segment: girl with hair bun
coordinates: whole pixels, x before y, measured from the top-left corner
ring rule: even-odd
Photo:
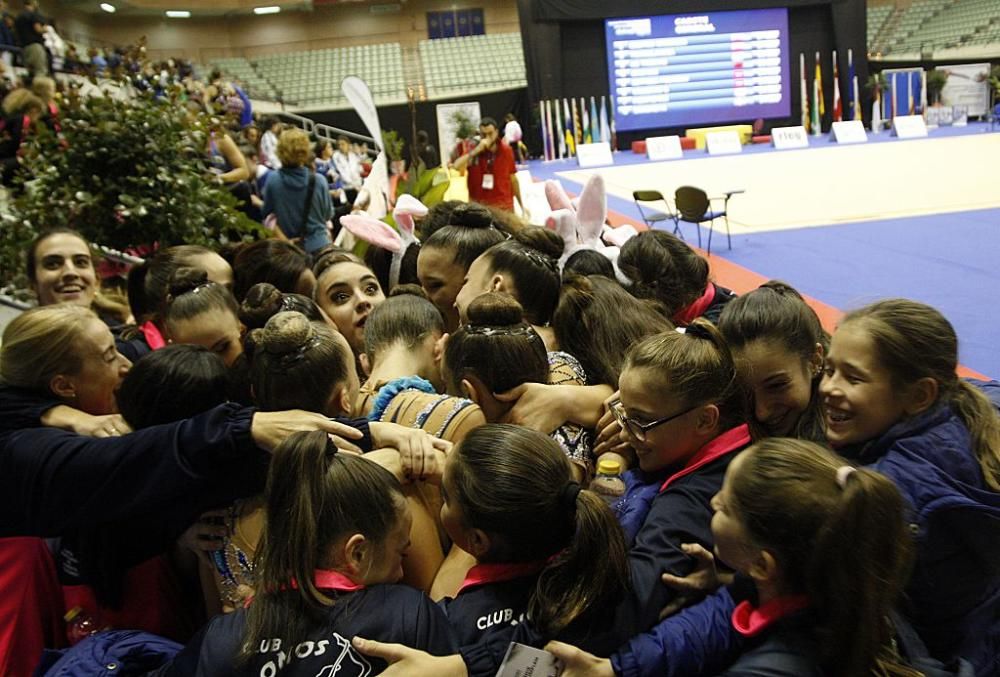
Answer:
[[[855,462],[869,465],[892,479],[913,509],[912,529],[917,539],[916,565],[906,590],[909,616],[934,657],[947,662],[958,655],[969,660],[978,674],[1000,674],[1000,551],[1000,417],[990,401],[976,388],[957,376],[958,343],[954,328],[940,312],[924,304],[903,299],[886,299],[847,314],[832,337],[819,390],[829,444]]]
[[[511,295],[522,305],[524,317],[542,337],[549,350],[556,350],[555,335],[551,328],[551,320],[558,301],[561,282],[557,262],[562,253],[563,241],[552,231],[534,225],[519,231],[512,239],[492,246],[475,259],[468,268],[463,284],[454,301],[461,321],[467,321],[467,309],[471,301],[487,291],[500,291]]]
[[[468,321],[446,341],[443,372],[448,393],[465,396],[478,404],[488,422],[503,422],[512,405],[494,395],[527,383],[546,383],[549,378],[549,360],[542,339],[530,324],[524,321],[520,304],[509,295],[501,292],[487,292],[474,299],[466,309]],[[575,477],[579,481],[587,481],[593,469],[590,434],[574,424],[563,424],[551,434],[573,463]]]
[[[830,341],[816,314],[795,289],[779,281],[773,280],[752,291],[731,301],[722,312],[718,325],[734,356],[739,374],[752,398],[752,426],[758,439],[764,436],[789,436],[822,442],[826,439],[820,400],[817,396],[825,354]]]
[[[248,330],[263,328],[268,319],[279,312],[288,311],[300,312],[313,322],[328,322],[329,320],[312,298],[300,294],[283,292],[270,283],[262,282],[252,286],[247,292],[243,301],[240,305],[239,319]]]
[[[195,268],[182,267],[177,269],[171,277],[162,321],[163,335],[167,342],[200,345],[221,356],[227,366],[232,367],[243,352],[242,340],[243,327],[239,319],[239,310],[230,290],[225,286],[210,281],[206,272]]]
[[[383,641],[413,645],[438,656],[455,651],[444,613],[422,593],[399,584],[410,539],[410,514],[398,481],[387,471],[363,457],[340,453],[323,432],[294,434],[277,448],[270,465],[265,498],[266,514],[257,560],[260,585],[254,598],[236,612],[215,618],[172,662],[156,673],[163,677],[199,674],[203,676],[281,674],[306,677],[333,672],[342,677],[362,677],[385,670],[385,661],[365,658],[352,649],[349,641],[356,635],[374,636]]]
[[[439,229],[423,240],[417,262],[417,273],[421,286],[431,302],[438,308],[445,320],[445,329],[448,334],[454,332],[460,324],[458,311],[455,306],[456,298],[464,283],[465,277],[473,261],[492,246],[505,240],[509,236],[494,226],[488,211],[478,205],[474,205],[485,212],[482,218],[460,221],[452,214],[452,224]]]
[[[905,622],[892,611],[902,592],[911,565],[912,537],[907,522],[907,506],[894,484],[878,472],[857,468],[815,443],[790,439],[767,439],[747,449],[730,463],[721,490],[712,498],[712,527],[716,557],[738,573],[735,582],[658,625],[652,632],[633,638],[608,659],[598,659],[556,642],[547,647],[567,664],[566,677],[621,675],[625,674],[712,675],[836,676],[953,674],[927,658]],[[705,573],[712,579],[711,554],[705,553],[709,563]]]
[[[353,355],[344,337],[324,324],[309,321],[298,312],[280,312],[268,320],[264,328],[254,330],[248,335],[247,348],[250,359],[250,381],[257,403],[264,411],[297,408],[332,416],[347,415],[353,411],[359,388]],[[440,474],[441,452],[450,448],[450,443],[430,436],[422,430],[411,429],[392,422],[373,421],[369,424],[372,444],[378,448],[390,448],[387,453],[377,452],[372,458],[411,480],[430,478]],[[406,578],[408,583],[428,588],[442,558],[440,541],[434,523],[422,501],[422,483],[407,484],[406,492],[415,515],[414,548],[406,563]],[[255,547],[254,534],[260,531],[260,513],[253,514],[251,505],[248,514],[241,522],[245,536],[238,545],[243,552],[251,554]],[[236,576],[227,590],[231,597],[239,586],[249,584]]]
[[[622,246],[618,262],[619,268],[632,283],[630,291],[639,298],[657,301],[662,307],[665,315],[678,326],[686,326],[700,316],[716,324],[724,306],[736,296],[732,291],[716,284],[709,279],[709,264],[686,243],[670,233],[651,229],[632,238]]]
[[[127,288],[128,300],[136,326],[125,329],[118,340],[119,350],[133,362],[149,352],[163,347],[166,343],[163,324],[170,284],[174,274],[180,268],[185,267],[203,270],[211,281],[230,288],[233,283],[233,273],[230,264],[220,255],[205,247],[194,245],[179,245],[159,250],[140,264],[132,267],[129,272]]]

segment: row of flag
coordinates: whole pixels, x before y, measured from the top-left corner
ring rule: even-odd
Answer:
[[[610,144],[613,150],[617,144],[614,114],[614,97],[601,96],[599,101],[591,95],[588,109],[585,97],[576,98],[543,100],[539,104],[542,137],[545,161],[575,157],[578,145],[601,142]]]
[[[810,97],[805,54],[800,52],[800,67],[801,125],[814,135],[822,135],[822,124],[826,111],[822,77],[821,54],[817,51],[815,55],[815,66]],[[849,86],[845,112],[845,103],[841,96],[839,68],[836,50],[832,54],[832,69],[833,95],[831,115],[832,122],[847,120],[862,120],[859,80],[855,70],[853,59],[853,50],[848,49],[848,73],[847,80]]]

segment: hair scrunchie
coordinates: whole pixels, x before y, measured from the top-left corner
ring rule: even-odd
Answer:
[[[562,489],[559,499],[560,505],[570,512],[575,512],[578,497],[581,490],[580,484],[574,481],[570,481]]]

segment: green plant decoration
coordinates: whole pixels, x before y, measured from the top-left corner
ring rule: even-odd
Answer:
[[[395,130],[388,130],[382,132],[383,147],[386,153],[388,160],[393,161],[398,161],[403,159],[404,141]]]
[[[192,112],[179,102],[142,96],[125,102],[110,98],[69,99],[60,111],[61,137],[57,136],[40,124],[23,145],[24,190],[12,205],[13,223],[5,223],[0,262],[0,285],[14,281],[15,272],[23,269],[22,251],[40,230],[61,226],[75,228],[92,242],[120,250],[142,245],[198,244],[212,247],[266,237],[268,232],[236,209],[236,199],[207,172],[210,130],[221,128],[217,119]]]
[[[927,72],[926,79],[927,94],[929,102],[933,105],[941,103],[941,95],[949,76],[948,71],[935,69]]]

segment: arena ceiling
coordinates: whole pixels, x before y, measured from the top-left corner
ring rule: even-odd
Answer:
[[[192,17],[253,13],[254,8],[264,6],[279,6],[282,11],[310,11],[315,6],[338,4],[346,2],[363,2],[369,4],[399,4],[406,0],[334,0],[41,0],[40,4],[43,12],[54,7],[67,8],[91,14],[105,14],[101,8],[102,2],[110,3],[116,10],[115,14],[126,16],[140,16],[163,15],[166,10],[186,10],[191,12]]]

